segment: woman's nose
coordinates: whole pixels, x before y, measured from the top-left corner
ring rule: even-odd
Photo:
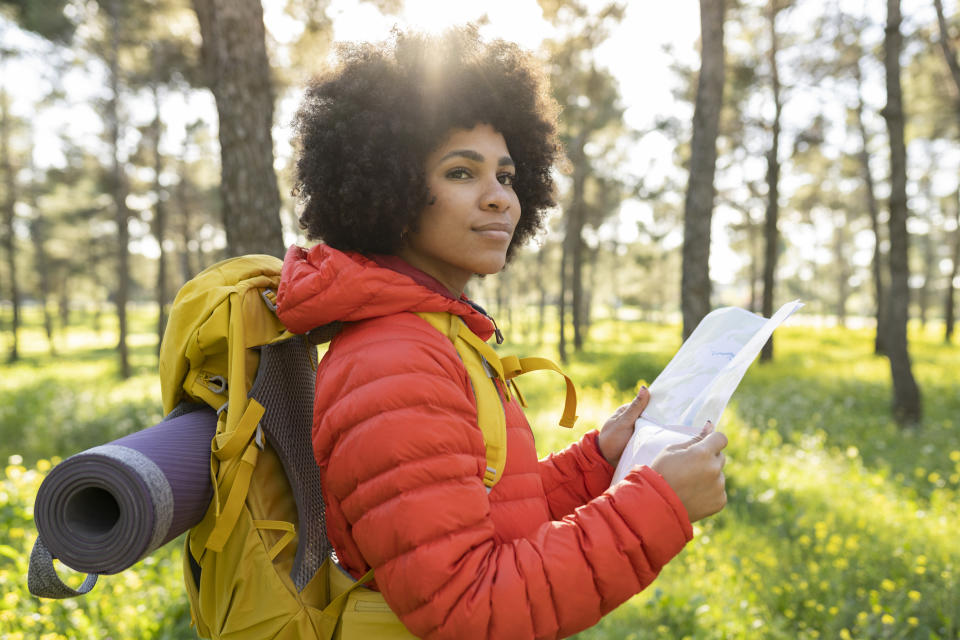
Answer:
[[[481,208],[493,211],[504,211],[509,207],[510,199],[507,191],[508,187],[500,183],[498,179],[494,179],[485,192],[482,199]]]

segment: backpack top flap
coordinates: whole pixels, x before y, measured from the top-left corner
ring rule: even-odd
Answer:
[[[168,414],[184,399],[201,400],[218,410],[228,398],[235,407],[243,407],[256,372],[258,355],[251,347],[267,344],[291,337],[274,313],[262,313],[273,302],[259,295],[244,295],[254,289],[277,289],[282,263],[276,256],[250,255],[226,260],[206,269],[183,286],[175,298],[160,349],[159,366],[164,414]],[[229,388],[226,382],[243,380],[244,384]],[[239,418],[241,412],[230,412]]]

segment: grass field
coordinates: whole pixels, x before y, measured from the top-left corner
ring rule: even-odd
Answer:
[[[886,360],[872,355],[872,334],[867,330],[814,329],[800,325],[802,317],[777,332],[775,363],[752,367],[719,425],[729,436],[727,475],[729,503],[725,511],[696,525],[696,537],[650,588],[578,636],[583,639],[858,638],[960,639],[960,444],[960,347],[943,345],[941,334],[916,328],[911,332],[913,367],[924,396],[924,422],[914,430],[902,431],[889,418],[889,368]],[[59,458],[156,422],[160,417],[151,315],[136,313],[132,333],[134,378],[119,383],[111,326],[95,332],[86,321],[57,344],[59,356],[51,357],[35,317],[21,334],[22,363],[0,367],[0,461],[7,461],[0,493],[0,638],[190,638],[189,619],[180,579],[180,550],[174,542],[123,574],[103,578],[92,595],[82,599],[42,603],[30,597],[25,587],[27,559],[33,540],[32,501],[43,474]],[[652,381],[680,345],[677,327],[606,321],[593,326],[590,346],[566,367],[580,390],[580,422],[572,433],[554,425],[562,407],[563,381],[548,373],[525,376],[521,383],[542,454],[563,446],[602,421],[631,394],[639,380]],[[516,342],[508,352],[554,356],[550,349]]]

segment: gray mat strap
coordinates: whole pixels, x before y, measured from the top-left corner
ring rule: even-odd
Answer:
[[[87,594],[94,586],[98,578],[98,574],[89,574],[79,588],[74,589],[65,584],[59,577],[53,564],[53,557],[43,543],[40,537],[38,537],[31,553],[28,570],[28,588],[30,593],[37,597],[60,599]]]
[[[149,490],[154,512],[154,530],[149,543],[146,548],[145,555],[155,550],[166,537],[173,519],[175,505],[174,504],[173,491],[167,478],[155,462],[138,450],[121,445],[107,444],[91,448],[79,455],[93,454],[111,458],[134,470]]]

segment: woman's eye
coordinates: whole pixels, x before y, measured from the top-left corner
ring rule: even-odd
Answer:
[[[465,179],[470,177],[470,173],[464,168],[456,168],[447,172],[446,177],[452,179]]]
[[[513,186],[515,181],[516,176],[511,173],[502,173],[498,175],[498,181],[502,184],[506,186]]]

